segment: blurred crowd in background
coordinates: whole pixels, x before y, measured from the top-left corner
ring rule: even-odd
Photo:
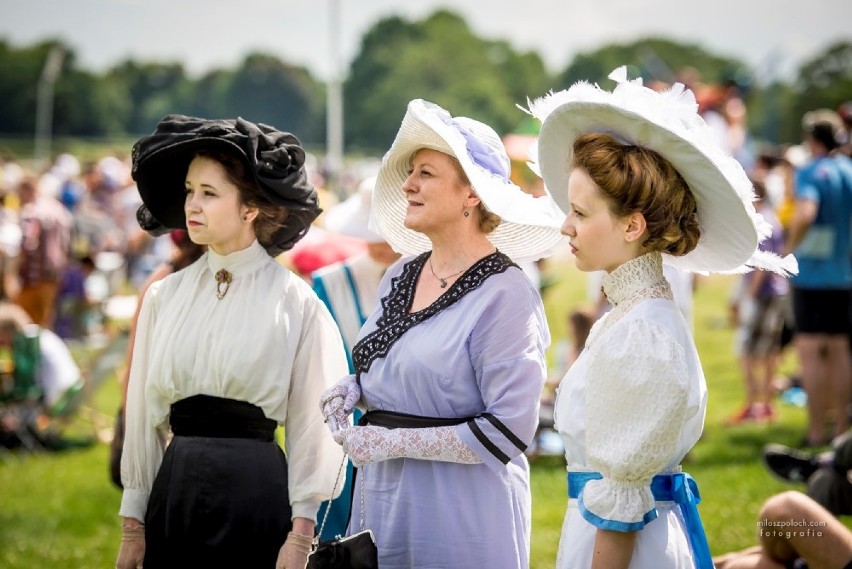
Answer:
[[[5,416],[7,432],[14,388],[14,336],[33,326],[57,336],[69,350],[106,343],[109,321],[127,322],[133,315],[141,288],[155,269],[173,258],[178,241],[171,236],[151,237],[136,222],[136,211],[142,202],[131,175],[129,153],[103,155],[91,161],[64,152],[39,170],[10,156],[0,157],[0,305],[10,304],[20,309],[18,321],[8,339],[0,339],[0,420]],[[728,307],[732,325],[738,328],[735,350],[742,365],[746,396],[744,406],[727,422],[732,425],[750,421],[768,421],[774,417],[773,400],[779,392],[801,405],[806,395],[800,379],[794,376],[779,384],[776,376],[782,350],[791,345],[794,326],[785,279],[773,275],[755,285],[753,274],[735,278]],[[782,234],[772,245],[775,253],[783,253],[783,233],[790,227],[796,207],[795,173],[812,159],[812,150],[804,143],[783,147],[762,144],[752,139],[747,126],[747,109],[736,82],[713,86],[701,84],[697,73],[685,68],[677,79],[695,91],[701,114],[723,144],[752,177],[759,200],[756,206]],[[557,383],[581,350],[592,324],[609,308],[598,287],[601,275],[589,274],[587,302],[565,314],[568,336],[553,347],[551,379],[543,396],[541,434],[529,453],[561,454],[561,440],[550,429],[550,408]],[[315,271],[367,251],[365,240],[326,229],[323,214],[296,248],[281,255],[279,260],[310,282]],[[378,171],[380,157],[349,159],[340,172],[330,172],[318,156],[309,156],[307,166],[325,211],[356,193]],[[830,152],[851,155],[852,101],[833,109],[822,109],[803,117],[803,134],[814,120],[830,125],[836,145]],[[511,133],[503,139],[512,162],[514,181],[532,194],[543,193],[542,183],[526,165],[535,134]],[[701,278],[672,271],[667,274],[687,322],[692,322],[692,295]],[[523,268],[542,292],[550,284],[542,261]],[[75,367],[54,391],[78,388],[82,373]],[[46,407],[43,385],[36,399]],[[772,297],[770,312],[759,298]],[[753,337],[756,326],[761,332],[759,342]],[[43,378],[38,381],[50,383],[59,379]],[[761,325],[754,320],[774,319]],[[43,415],[44,407],[32,416]]]

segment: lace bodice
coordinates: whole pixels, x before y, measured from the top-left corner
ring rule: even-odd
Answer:
[[[561,382],[556,404],[556,426],[565,441],[568,470],[601,472],[603,479],[589,482],[580,496],[579,505],[586,519],[597,525],[638,529],[657,515],[649,484],[655,474],[678,471],[680,461],[700,437],[706,404],[706,386],[695,346],[686,323],[672,299],[671,289],[662,272],[662,259],[660,253],[650,253],[626,262],[603,279],[603,292],[615,307],[592,328],[584,351]]]

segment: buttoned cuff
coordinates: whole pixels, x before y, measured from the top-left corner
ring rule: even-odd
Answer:
[[[129,489],[124,489],[122,496],[121,505],[119,513],[120,516],[134,518],[142,522],[144,522],[149,497],[149,493],[145,490]]]
[[[321,503],[313,500],[305,500],[291,503],[292,517],[302,517],[316,522],[317,516],[317,512]]]

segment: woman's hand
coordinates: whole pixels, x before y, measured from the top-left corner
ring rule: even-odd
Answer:
[[[391,431],[383,427],[369,426],[356,426],[349,428],[341,429],[333,433],[334,440],[342,446],[343,450],[349,457],[355,467],[359,468],[367,464],[387,460],[394,445],[389,439]]]
[[[320,400],[320,406],[326,422],[332,434],[349,426],[348,416],[361,398],[361,391],[354,375],[348,375],[334,386],[323,393]]]
[[[276,569],[305,569],[308,555],[311,551],[312,537],[290,531],[283,545],[280,550],[276,564]]]
[[[142,568],[145,550],[145,529],[144,524],[133,518],[125,518],[121,528],[122,532],[121,544],[116,564],[116,569],[137,569]]]

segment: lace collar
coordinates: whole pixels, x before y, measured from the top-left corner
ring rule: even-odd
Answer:
[[[674,300],[670,285],[664,276],[662,269],[662,257],[660,252],[651,252],[626,262],[604,277],[602,284],[603,291],[608,300],[614,307],[594,324],[586,342],[586,347],[590,349],[601,335],[624,317],[639,302],[649,299],[661,299]]]
[[[662,256],[660,252],[652,251],[623,263],[612,272],[607,274],[602,281],[602,289],[608,301],[615,306],[639,292],[665,280],[662,267]]]
[[[208,267],[214,275],[223,268],[234,275],[246,274],[258,266],[269,257],[264,248],[255,240],[250,246],[242,250],[225,255],[218,254],[208,247],[207,256]]]
[[[376,321],[377,328],[356,343],[352,351],[355,370],[358,374],[367,372],[373,361],[386,356],[393,345],[405,332],[449,307],[471,292],[477,289],[491,276],[506,271],[509,267],[518,267],[509,257],[498,251],[484,257],[476,262],[440,296],[429,306],[416,312],[410,312],[418,279],[431,251],[427,251],[405,263],[400,274],[391,279],[391,291],[381,300],[382,314]]]

